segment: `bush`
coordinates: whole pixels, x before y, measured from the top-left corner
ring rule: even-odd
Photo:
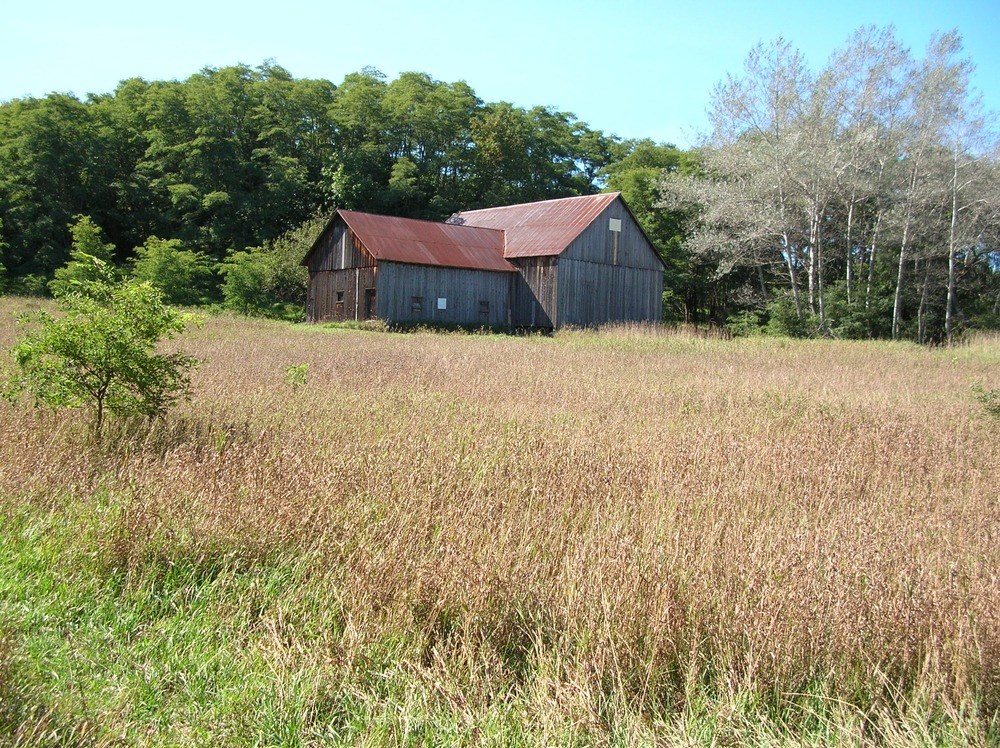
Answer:
[[[70,254],[70,261],[63,267],[55,270],[55,279],[48,283],[48,289],[56,296],[70,292],[76,283],[86,281],[96,281],[110,268],[115,248],[112,244],[103,243],[101,228],[87,215],[77,215],[69,226],[72,237],[72,248]],[[104,270],[100,270],[95,260],[104,266]]]
[[[972,388],[974,398],[982,405],[986,413],[991,416],[996,418],[1000,418],[1000,390],[988,390],[976,383]]]
[[[133,270],[136,280],[147,282],[160,289],[168,303],[182,305],[200,305],[208,302],[213,284],[214,274],[211,260],[202,253],[185,248],[179,239],[162,239],[151,235],[142,247],[137,247]]]
[[[225,276],[222,291],[226,308],[241,314],[299,321],[303,320],[308,280],[308,272],[301,262],[325,223],[323,217],[317,216],[264,246],[233,253],[227,259],[220,270]]]
[[[115,282],[107,265],[96,258],[92,263],[101,277],[94,281],[75,281],[57,298],[65,316],[57,318],[42,310],[34,319],[40,328],[27,333],[11,350],[19,371],[6,387],[12,400],[23,393],[32,397],[36,406],[90,408],[93,412],[95,432],[99,439],[106,412],[122,416],[161,417],[174,402],[188,393],[190,371],[197,361],[181,353],[155,353],[157,343],[183,331],[192,318],[165,305],[161,292],[150,284],[133,280]]]
[[[799,318],[794,299],[787,295],[778,295],[767,304],[766,308],[768,319],[765,329],[768,335],[790,337],[805,337],[809,334],[807,321]]]
[[[746,310],[736,314],[732,315],[728,318],[725,326],[732,335],[738,337],[743,337],[761,335],[763,332],[760,313],[750,310]]]

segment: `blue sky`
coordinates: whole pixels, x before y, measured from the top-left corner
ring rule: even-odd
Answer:
[[[646,0],[533,0],[420,2],[392,0],[249,2],[178,0],[168,3],[35,0],[6,8],[0,27],[0,100],[54,91],[107,93],[123,78],[182,79],[204,67],[274,60],[297,77],[327,78],[338,84],[345,74],[371,64],[392,78],[404,70],[418,70],[445,81],[466,80],[485,101],[507,100],[522,106],[551,105],[570,111],[594,127],[626,137],[647,137],[688,147],[707,126],[705,112],[713,85],[730,72],[738,72],[751,46],[784,35],[817,67],[861,25],[895,25],[900,40],[920,54],[934,32],[958,29],[977,71],[974,81],[990,110],[1000,111],[1000,2],[983,0],[922,1],[838,0],[832,4],[784,0],[654,2]]]

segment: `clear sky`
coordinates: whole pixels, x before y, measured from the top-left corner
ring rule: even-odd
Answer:
[[[958,29],[977,71],[974,81],[988,109],[1000,112],[1000,0],[835,0],[829,3],[794,0],[696,0],[655,2],[651,0],[531,0],[414,2],[410,0],[287,0],[280,2],[173,0],[169,4],[134,0],[12,0],[0,18],[0,100],[59,91],[78,94],[111,92],[123,78],[183,79],[206,66],[257,65],[269,57],[299,78],[327,78],[338,84],[344,75],[370,64],[392,78],[402,71],[417,70],[444,81],[466,80],[485,101],[507,100],[521,106],[549,105],[573,112],[591,126],[626,137],[647,137],[687,147],[707,126],[705,112],[713,85],[730,72],[738,72],[752,45],[784,35],[817,67],[861,25],[894,25],[902,42],[920,54],[934,32]]]

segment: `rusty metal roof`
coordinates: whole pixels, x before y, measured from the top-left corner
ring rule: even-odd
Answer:
[[[341,209],[336,211],[376,260],[426,265],[494,271],[517,272],[516,268],[504,259],[504,232],[487,227],[477,227],[371,214]]]
[[[447,223],[462,226],[505,230],[506,239],[503,256],[507,258],[558,255],[570,245],[620,194],[616,192],[587,196],[574,197],[455,213]]]

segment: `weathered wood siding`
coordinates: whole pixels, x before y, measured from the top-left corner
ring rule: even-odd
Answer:
[[[555,327],[557,323],[557,295],[558,289],[557,274],[559,261],[556,256],[513,258],[509,261],[521,270],[513,282],[513,287],[511,312],[512,324],[516,326]]]
[[[578,325],[585,326],[628,321],[660,321],[662,316],[663,266],[654,249],[619,197],[609,205],[559,257],[557,282],[559,296],[556,317],[557,326]],[[614,233],[610,229],[610,219],[621,221],[616,254]]]
[[[326,270],[311,274],[307,304],[307,321],[312,322],[355,320],[361,320],[376,316],[374,313],[366,316],[365,291],[376,290],[376,267],[356,267],[338,270]]]
[[[361,248],[354,235],[339,218],[333,225],[329,226],[319,240],[319,245],[310,258],[309,269],[311,273],[330,270],[334,270],[358,267],[371,267],[375,265],[374,258]]]
[[[308,263],[310,278],[307,299],[306,317],[308,322],[341,321],[351,319],[363,320],[375,315],[374,311],[366,317],[365,290],[375,290],[375,259],[360,246],[353,234],[342,221],[337,220],[326,229]]]
[[[659,321],[661,317],[663,280],[661,271],[577,261],[562,258],[558,266],[561,294],[560,301],[559,326],[589,326],[628,321]]]
[[[379,318],[395,322],[425,322],[445,324],[509,325],[511,285],[515,278],[515,273],[408,264],[382,261],[379,265],[377,276]],[[439,309],[438,299],[444,299],[445,309]]]

